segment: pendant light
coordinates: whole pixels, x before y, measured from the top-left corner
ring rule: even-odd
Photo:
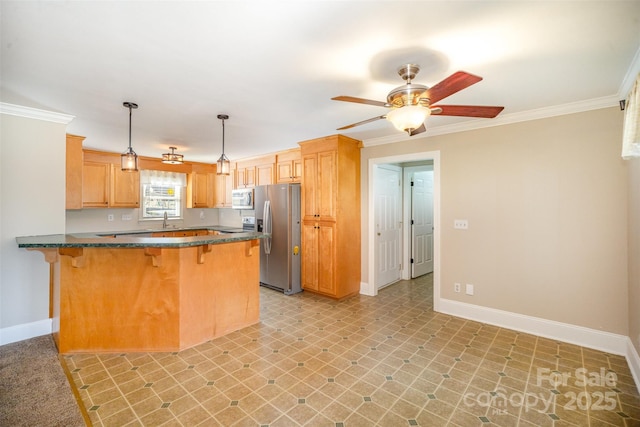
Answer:
[[[224,138],[225,134],[224,129],[224,121],[230,117],[224,114],[220,114],[216,117],[222,121],[222,154],[217,161],[217,175],[230,175],[230,160],[226,156],[224,152]]]
[[[182,164],[183,162],[183,155],[179,154],[176,154],[174,151],[178,148],[174,147],[170,147],[168,148],[172,151],[169,153],[164,153],[162,156],[162,163],[169,164]]]
[[[131,123],[132,109],[137,109],[138,105],[134,103],[130,102],[124,102],[123,105],[125,108],[129,108],[129,145],[127,151],[121,155],[121,167],[122,171],[131,172],[138,171],[138,158],[137,154],[133,150],[131,144]]]

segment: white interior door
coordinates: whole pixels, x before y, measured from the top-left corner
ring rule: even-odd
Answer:
[[[381,165],[376,168],[374,175],[375,206],[374,210],[375,232],[374,240],[375,250],[375,283],[378,289],[401,279],[401,234],[402,224],[401,220],[402,200],[401,194],[402,168],[390,165]]]
[[[412,261],[412,272],[411,277],[414,278],[429,273],[433,271],[433,232],[434,228],[433,219],[433,171],[431,170],[413,172],[411,194],[411,220]]]

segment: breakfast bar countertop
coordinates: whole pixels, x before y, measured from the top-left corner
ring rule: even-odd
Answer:
[[[164,247],[171,248],[190,247],[204,245],[230,243],[264,238],[263,233],[222,226],[199,226],[195,227],[153,229],[84,233],[59,234],[15,237],[20,248],[81,248],[85,247],[122,248]],[[161,237],[156,235],[171,232],[190,231],[205,230],[221,233],[202,235]]]
[[[60,353],[141,352],[162,352],[179,351],[252,325],[259,322],[259,296],[260,240],[266,236],[261,232],[221,226],[196,226],[179,228],[168,228],[25,236],[15,238],[19,247],[27,251],[40,251],[49,265],[49,296],[53,338]]]

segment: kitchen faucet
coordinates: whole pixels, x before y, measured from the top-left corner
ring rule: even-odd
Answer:
[[[167,224],[168,216],[166,210],[164,213],[163,227],[161,228],[165,229],[167,228]]]

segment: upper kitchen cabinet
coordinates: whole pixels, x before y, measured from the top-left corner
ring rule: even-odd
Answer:
[[[305,183],[302,200],[303,219],[314,220],[335,220],[336,214],[336,205],[338,193],[336,190],[337,171],[336,167],[337,157],[337,151],[330,150],[314,153],[308,153],[304,154],[302,159],[303,171],[303,182]]]
[[[239,162],[237,167],[235,171],[235,180],[236,188],[250,188],[255,186],[255,165],[248,165],[244,163]]]
[[[214,208],[215,179],[216,169],[215,165],[197,164],[193,164],[192,171],[188,176],[187,183],[187,208]]]
[[[139,172],[127,172],[121,170],[120,164],[116,165],[112,164],[111,169],[110,195],[109,200],[109,207],[132,208],[138,208],[140,201],[140,176]]]
[[[291,183],[300,182],[302,178],[302,168],[301,149],[294,149],[278,153],[276,157],[276,183]]]
[[[360,228],[360,154],[361,142],[341,135],[300,142],[302,162],[302,241],[302,285],[304,289],[339,299],[358,293],[360,288]]]
[[[66,192],[65,209],[82,209],[83,205],[82,201],[83,159],[83,153],[82,144],[85,137],[68,134],[66,136]]]
[[[82,207],[101,207],[106,208],[109,204],[109,185],[111,164],[102,162],[85,161],[83,165],[82,188]]]
[[[230,175],[215,175],[214,180],[215,184],[214,199],[214,208],[232,208],[232,202],[231,198],[234,187],[234,169],[232,169]]]
[[[115,153],[107,153],[89,150],[84,150],[84,158],[82,170],[82,207],[87,208],[100,207],[135,208],[139,207],[139,172],[123,172],[120,168],[120,155]]]
[[[260,185],[269,185],[275,183],[275,174],[274,170],[275,164],[275,154],[266,156],[244,160],[237,162],[236,171],[236,184],[235,188],[251,188]]]
[[[274,167],[275,165],[273,161],[269,163],[263,163],[256,165],[256,185],[270,185],[274,183]]]

